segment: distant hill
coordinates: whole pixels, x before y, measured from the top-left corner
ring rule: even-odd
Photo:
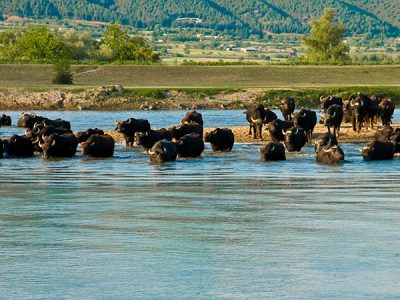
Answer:
[[[152,29],[158,24],[163,27],[179,26],[201,27],[242,37],[247,37],[252,34],[263,36],[267,33],[306,33],[309,29],[311,20],[319,17],[325,8],[330,7],[335,8],[338,13],[338,18],[349,29],[348,34],[353,35],[363,34],[367,37],[382,35],[388,37],[395,37],[400,36],[400,0],[348,0],[344,1],[339,0],[227,0],[0,0],[0,16],[13,15],[30,18],[56,18],[79,19],[91,21],[112,22],[120,21],[122,24],[131,25],[135,27]]]

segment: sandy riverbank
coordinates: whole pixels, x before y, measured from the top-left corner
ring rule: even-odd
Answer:
[[[363,129],[360,133],[354,132],[350,124],[344,124],[341,128],[340,133],[339,142],[343,143],[346,142],[357,142],[363,143],[367,142],[373,138],[375,130],[368,129],[370,130]],[[268,130],[263,130],[263,140],[258,139],[254,139],[248,135],[249,126],[236,126],[234,127],[228,127],[233,131],[235,135],[235,142],[240,143],[262,143],[271,140]],[[324,125],[317,124],[314,131],[313,138],[314,139],[326,132],[326,127],[322,126]],[[117,142],[122,142],[123,140],[122,135],[114,131],[107,131],[108,134],[112,135]],[[205,133],[213,130],[216,128],[205,128],[204,131]],[[392,125],[395,126],[400,126],[400,123]]]

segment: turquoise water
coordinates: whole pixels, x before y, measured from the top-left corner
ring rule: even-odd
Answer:
[[[28,159],[0,159],[0,299],[208,299],[319,299],[323,298],[346,299],[398,298],[400,294],[399,265],[400,259],[400,160],[373,162],[364,162],[358,151],[360,144],[343,144],[347,162],[338,166],[324,166],[315,163],[313,146],[307,146],[301,153],[289,154],[286,162],[262,163],[255,144],[236,144],[232,153],[213,154],[208,146],[201,159],[182,159],[166,165],[152,165],[141,149],[127,149],[118,144],[114,157],[109,159],[91,159],[78,156],[70,159],[42,160],[39,155]],[[205,112],[207,126],[232,126],[230,122],[244,124],[242,112],[215,112]],[[102,120],[103,113],[74,112],[69,114],[74,130],[103,125],[93,120]],[[181,118],[183,112],[158,112],[151,115],[160,127],[171,125]],[[5,136],[22,129],[1,127],[0,135]]]

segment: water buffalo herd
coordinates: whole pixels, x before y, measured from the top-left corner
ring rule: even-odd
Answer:
[[[362,128],[373,128],[378,124],[382,127],[377,130],[374,140],[360,150],[365,160],[391,159],[400,149],[400,129],[393,129],[391,125],[395,104],[391,98],[380,95],[368,95],[357,93],[344,100],[337,96],[320,97],[320,105],[322,109],[320,123],[326,126],[328,132],[316,140],[316,161],[325,164],[333,164],[344,160],[344,154],[338,143],[340,129],[342,122],[349,122],[355,132],[360,132]],[[279,106],[283,119],[278,119],[276,115],[267,118],[267,110],[260,104],[253,104],[248,107],[246,113],[246,118],[250,126],[249,136],[253,132],[253,139],[262,138],[262,126],[265,125],[270,135],[271,141],[259,149],[263,160],[281,160],[285,159],[282,140],[287,151],[299,151],[306,144],[312,141],[314,128],[317,122],[316,112],[303,108],[295,113],[295,99],[287,97],[282,99]]]
[[[392,159],[395,153],[400,151],[400,128],[391,128],[391,121],[395,106],[390,98],[378,95],[368,96],[359,93],[344,101],[336,96],[320,97],[322,112],[320,122],[326,126],[327,132],[315,140],[315,161],[325,164],[334,164],[344,160],[344,153],[338,142],[341,123],[347,120],[352,123],[353,130],[359,132],[363,127],[370,128],[377,124],[380,118],[380,125],[373,140],[360,150],[364,160]],[[231,151],[235,141],[234,133],[228,128],[217,128],[203,135],[203,115],[197,111],[187,112],[178,125],[154,130],[148,120],[131,118],[115,122],[116,126],[115,131],[122,134],[127,148],[136,145],[141,146],[148,154],[151,162],[158,163],[173,161],[178,157],[198,157],[203,153],[205,146],[204,142],[210,143],[212,151]],[[14,135],[7,139],[0,140],[0,158],[5,153],[7,157],[33,156],[35,152],[41,153],[43,158],[60,157],[71,157],[75,155],[79,144],[82,155],[94,157],[113,157],[115,142],[112,136],[97,128],[92,128],[76,133],[72,132],[70,122],[60,119],[51,119],[31,113],[22,113],[16,126],[25,128],[24,135]],[[271,140],[259,149],[262,161],[286,160],[286,152],[301,151],[302,147],[311,142],[317,121],[317,112],[303,108],[295,113],[295,99],[283,98],[279,107],[282,113],[283,121],[275,113],[259,104],[250,104],[245,112],[249,127],[249,134],[255,139],[262,139],[262,129],[264,125],[269,132]],[[3,114],[0,119],[0,126],[11,126],[11,118]]]

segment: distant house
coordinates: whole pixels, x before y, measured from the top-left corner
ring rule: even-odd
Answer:
[[[236,52],[240,52],[242,48],[238,47],[236,47],[231,45],[227,47],[226,50],[227,51]]]
[[[194,18],[185,17],[181,18],[177,18],[176,21],[184,23],[194,23],[199,24],[203,22],[201,19],[197,18]]]
[[[254,47],[247,47],[245,48],[241,48],[241,50],[239,51],[244,52],[259,52],[259,49],[258,49]]]

